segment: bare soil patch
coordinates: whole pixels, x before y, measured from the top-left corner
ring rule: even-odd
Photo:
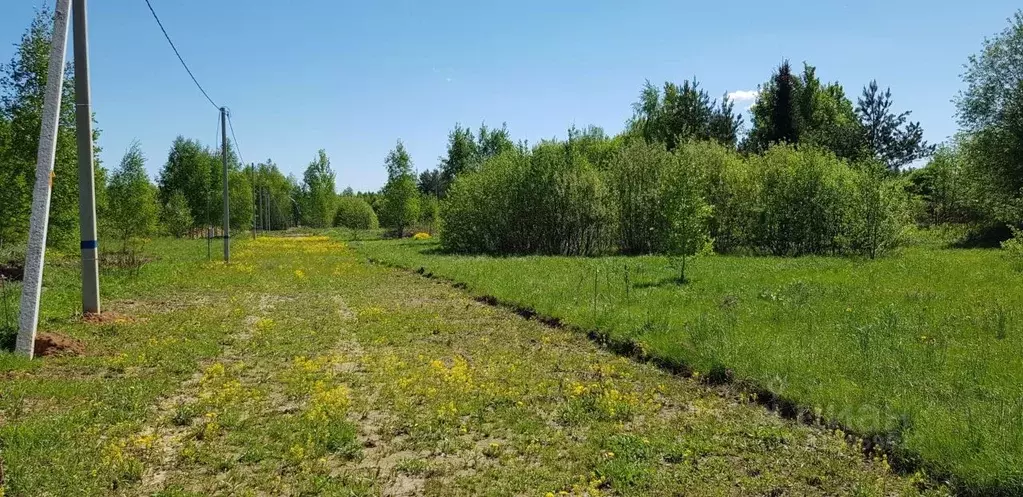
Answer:
[[[135,320],[129,316],[113,311],[105,311],[100,313],[93,313],[85,314],[82,318],[83,321],[90,324],[110,324],[132,322]]]
[[[35,350],[35,355],[39,357],[56,356],[78,356],[85,353],[85,346],[83,342],[74,338],[61,334],[53,332],[45,332],[37,335],[34,346]]]

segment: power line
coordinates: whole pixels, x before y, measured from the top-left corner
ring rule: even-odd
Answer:
[[[239,162],[243,165],[245,164],[240,150],[240,146],[234,132],[233,126],[233,122],[231,118],[230,110],[228,110],[227,115],[227,121],[231,132],[232,140],[239,158]]]
[[[146,3],[153,16],[171,47],[184,68],[195,84],[207,99],[215,108],[219,109],[219,107],[211,98],[205,90],[200,84],[186,63],[173,42],[152,6],[149,0],[145,0]]]
[[[221,116],[218,111],[217,118],[217,125],[215,133],[215,138],[212,143],[215,145],[219,143],[220,139],[221,125],[221,120],[220,122]],[[218,148],[214,148],[214,152],[220,149]],[[222,144],[218,145],[222,147]]]

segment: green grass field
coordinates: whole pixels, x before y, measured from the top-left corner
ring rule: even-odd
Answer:
[[[681,287],[672,282],[675,275],[664,257],[567,258],[563,257],[470,257],[439,254],[430,242],[365,242],[357,249],[375,260],[431,274],[464,284],[470,292],[532,310],[582,330],[597,330],[616,343],[631,345],[651,358],[705,375],[734,377],[752,391],[767,391],[861,434],[873,436],[895,448],[900,460],[921,465],[932,475],[953,476],[959,489],[967,493],[1023,494],[1023,278],[997,250],[950,249],[926,234],[893,256],[873,261],[823,257],[790,258],[709,256],[692,263],[691,283]]]
[[[107,319],[97,324],[76,317],[78,271],[73,254],[49,254],[41,331],[65,334],[83,341],[85,354],[27,360],[0,352],[0,458],[4,472],[0,495],[151,495],[164,496],[247,495],[539,495],[945,495],[921,474],[895,475],[884,458],[867,456],[842,433],[789,421],[747,400],[731,387],[712,387],[606,351],[578,332],[550,327],[474,300],[467,292],[407,272],[371,264],[342,242],[325,237],[237,239],[232,265],[206,261],[204,241],[155,240],[150,250],[156,258],[135,277],[122,270],[102,269]],[[379,250],[418,258],[421,246],[382,241]]]

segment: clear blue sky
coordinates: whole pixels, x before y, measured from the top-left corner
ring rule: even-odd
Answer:
[[[757,88],[783,58],[815,64],[822,80],[841,82],[852,99],[871,78],[892,89],[897,108],[911,110],[931,142],[940,142],[956,131],[951,100],[961,87],[959,76],[967,57],[978,50],[984,37],[1000,32],[1018,5],[1017,0],[951,1],[900,0],[837,2],[732,0],[722,2],[523,0],[513,2],[389,1],[151,0],[189,65],[217,103],[230,107],[245,161],[274,160],[287,172],[299,175],[320,147],[328,150],[340,189],[375,190],[384,182],[383,158],[399,137],[405,142],[418,170],[436,166],[453,123],[499,125],[506,121],[515,140],[564,136],[567,126],[596,124],[611,134],[621,130],[644,79],[678,81],[695,76],[712,95]],[[132,140],[139,139],[149,159],[148,169],[155,177],[174,137],[180,134],[210,143],[215,139],[217,114],[188,79],[141,0],[90,1],[93,102],[100,128],[103,163],[112,168]],[[37,8],[54,0],[4,0],[0,20],[0,60],[6,61]]]

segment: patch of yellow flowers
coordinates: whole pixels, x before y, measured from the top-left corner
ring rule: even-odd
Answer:
[[[342,385],[331,387],[327,386],[325,382],[320,381],[315,384],[305,416],[310,422],[320,422],[325,423],[338,418],[343,418],[347,412],[351,404],[349,390],[346,386]]]
[[[259,318],[255,324],[255,328],[258,333],[266,333],[273,330],[276,325],[275,321],[271,318]]]
[[[247,243],[244,249],[239,252],[239,257],[251,257],[257,254],[261,255],[284,254],[297,251],[307,254],[324,254],[344,250],[347,246],[342,242],[333,240],[325,236],[301,236],[297,237],[262,237]]]
[[[447,367],[443,361],[439,360],[435,360],[431,362],[431,369],[446,385],[447,389],[453,389],[462,392],[467,392],[473,388],[473,379],[468,362],[461,355],[454,358],[451,368]]]
[[[369,307],[358,310],[357,315],[358,319],[371,319],[378,318],[386,313],[383,308],[372,306],[374,307]]]
[[[238,379],[228,377],[228,372],[223,363],[217,362],[206,368],[200,379],[200,387],[198,395],[199,400],[205,404],[211,406],[219,407],[237,403],[243,401],[250,396],[251,392],[246,389]],[[244,364],[236,364],[236,368],[243,368]]]
[[[570,384],[567,389],[568,393],[568,401],[587,406],[601,416],[610,419],[628,419],[639,411],[647,411],[658,408],[655,399],[656,394],[651,395],[649,399],[645,399],[635,392],[621,392],[612,381],[606,379],[599,382],[585,384],[577,381]]]
[[[118,478],[129,473],[136,473],[140,476],[142,468],[142,458],[151,454],[156,442],[156,434],[146,434],[126,438],[122,438],[108,442],[101,448],[100,468],[116,474]],[[98,474],[98,468],[93,471],[94,476]]]
[[[585,475],[579,475],[576,482],[571,485],[571,490],[562,490],[555,492],[546,492],[545,497],[579,496],[594,497],[599,497],[605,494],[600,490],[605,483],[605,479],[598,477],[595,473],[591,473],[588,479]]]
[[[210,440],[218,435],[221,427],[218,421],[219,415],[216,411],[212,411],[207,413],[203,416],[202,421],[196,436],[198,439],[205,440]]]
[[[344,418],[351,405],[350,390],[344,385],[336,385],[332,383],[336,376],[334,367],[341,361],[340,357],[331,355],[325,355],[314,358],[309,358],[302,356],[298,356],[293,359],[293,366],[290,374],[286,379],[292,388],[309,396],[308,404],[305,413],[305,417],[308,421],[316,423],[325,423]]]

